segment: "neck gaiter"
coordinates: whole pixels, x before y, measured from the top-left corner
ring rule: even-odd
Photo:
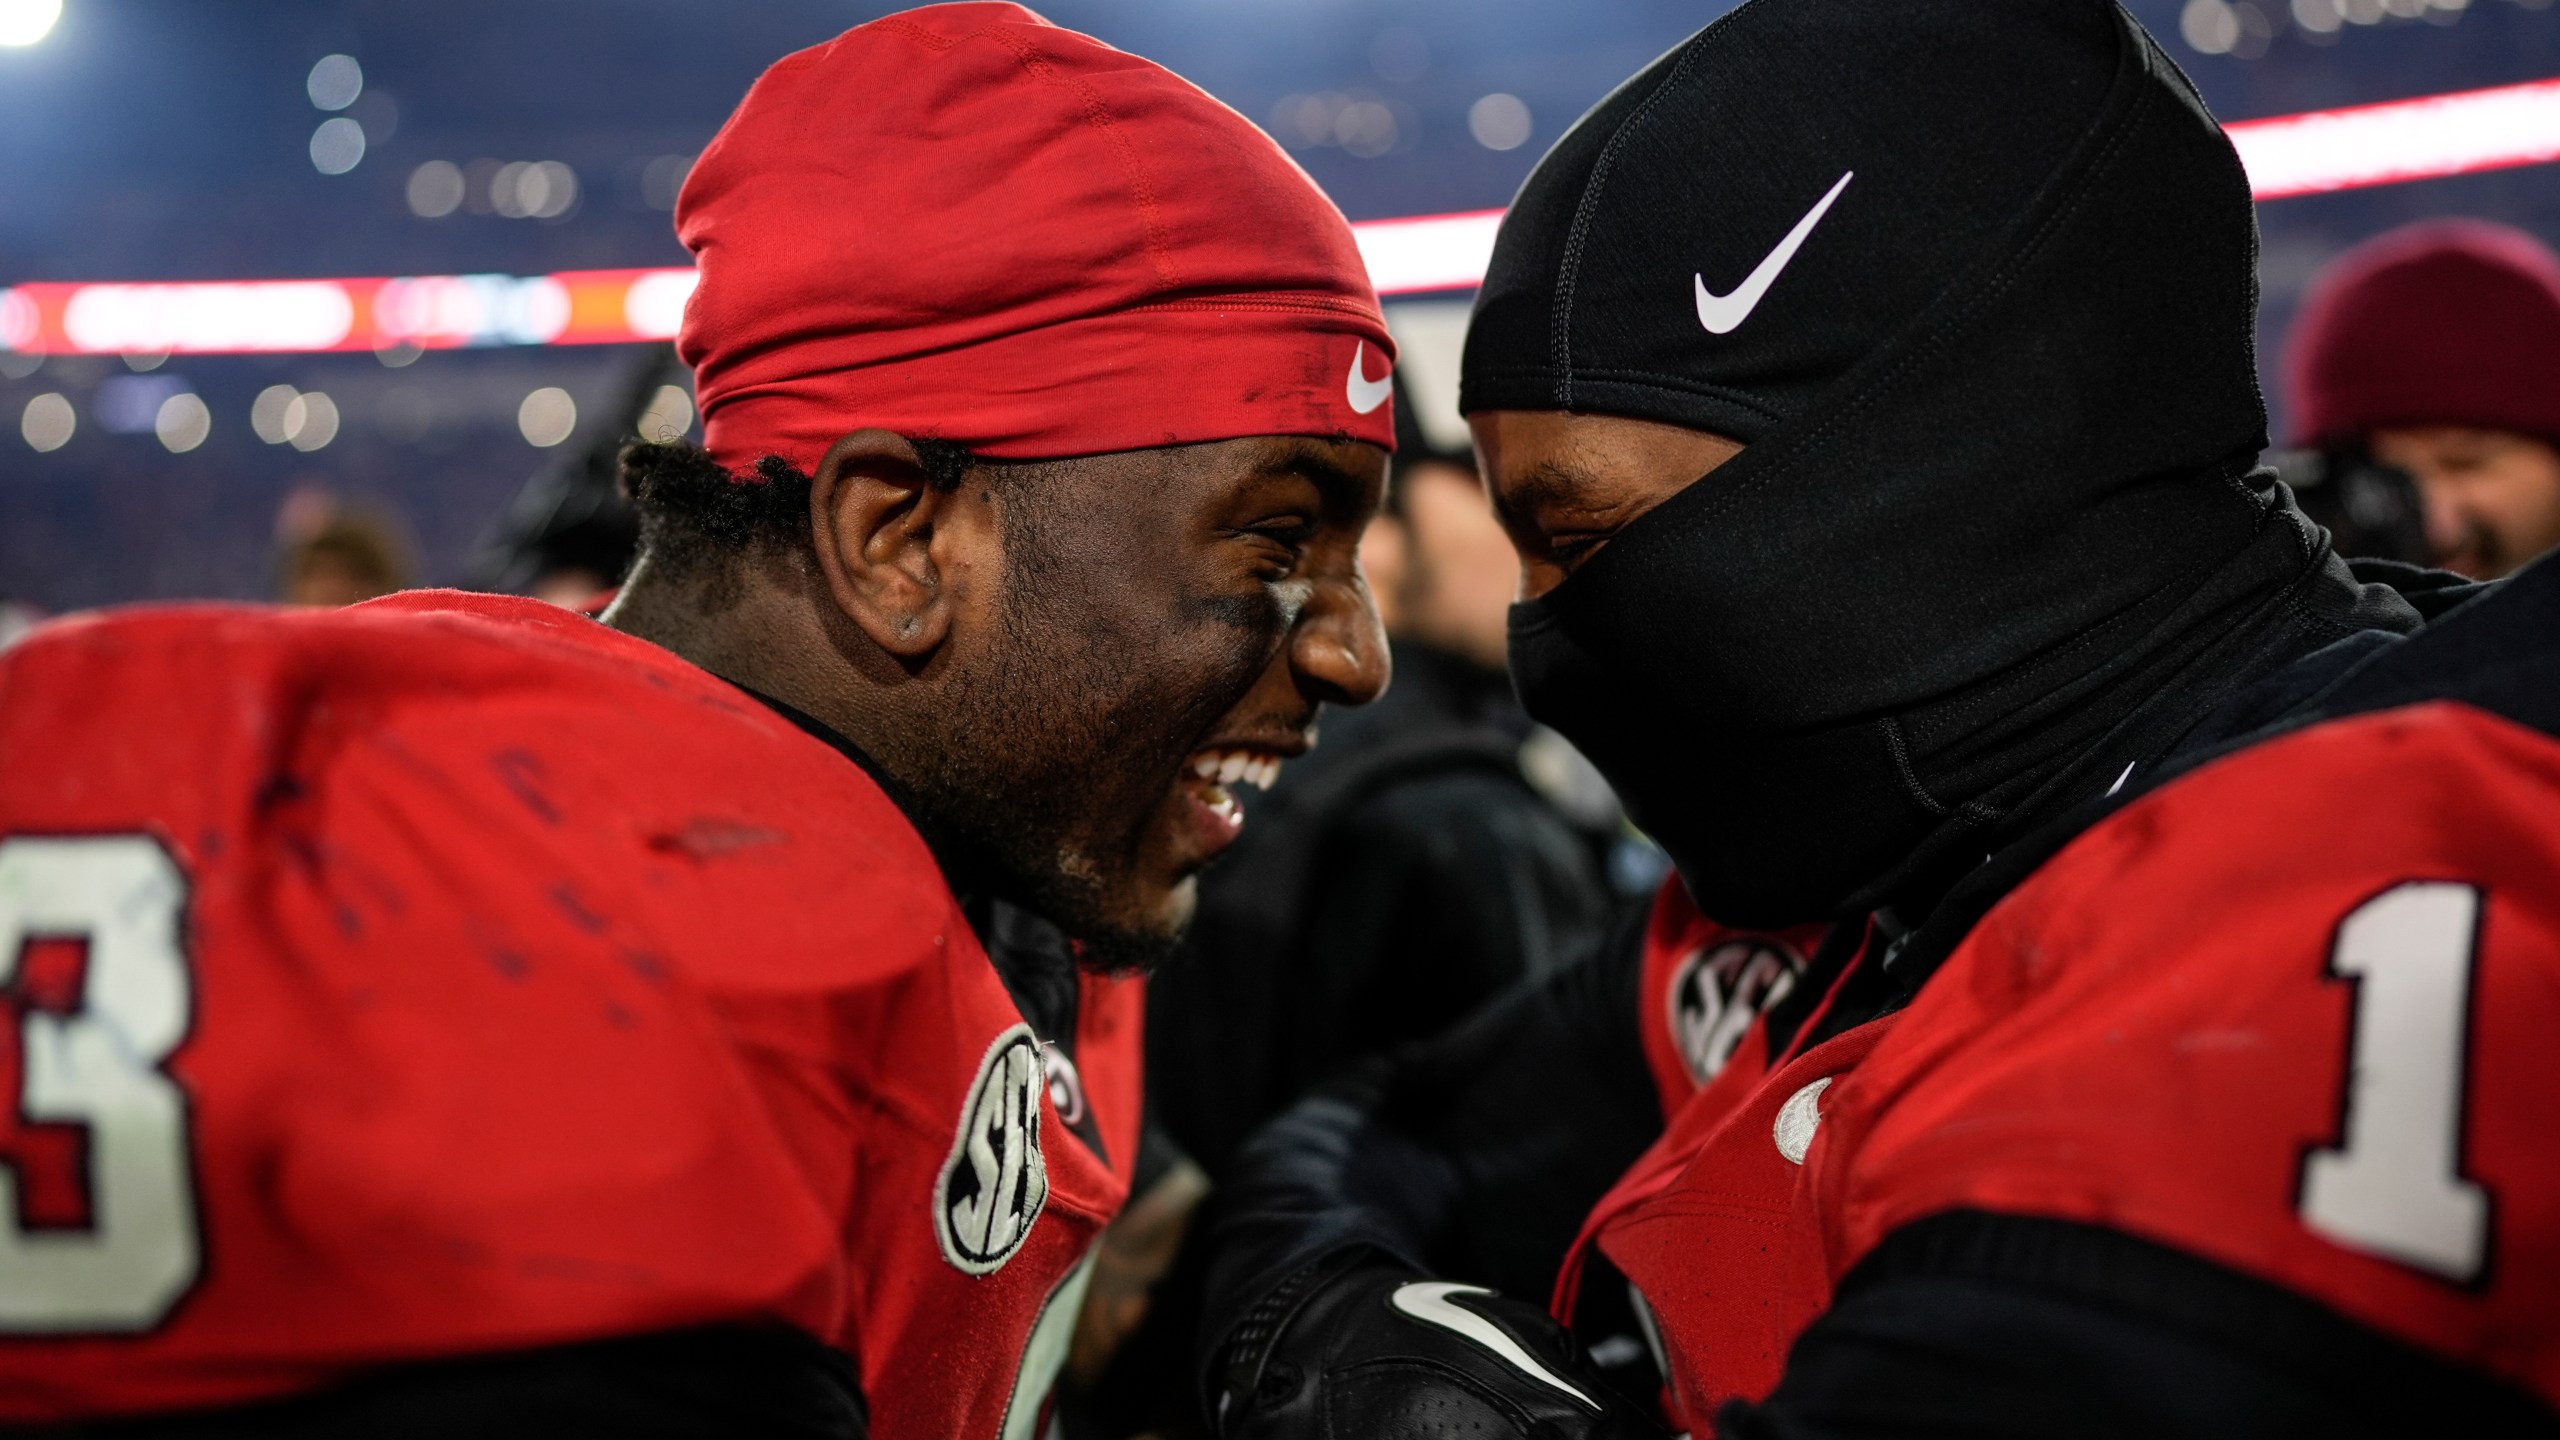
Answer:
[[[1466,349],[1465,409],[1586,410],[1667,421],[1743,440],[1744,452],[1624,530],[1560,587],[1513,613],[1514,678],[1529,712],[1581,745],[1675,862],[1702,909],[1733,924],[1822,919],[1978,860],[2028,809],[2105,790],[2117,767],[2158,754],[2230,685],[2360,624],[2413,622],[2396,600],[2362,593],[2286,495],[2252,467],[2266,437],[2253,357],[2255,229],[2248,189],[2232,150],[2185,80],[2128,15],[2103,0],[1751,0],[1604,100],[1541,164],[1506,220]]]

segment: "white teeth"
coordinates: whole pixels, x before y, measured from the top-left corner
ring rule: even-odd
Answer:
[[[1189,774],[1224,787],[1244,782],[1268,791],[1276,781],[1283,761],[1278,757],[1242,750],[1203,751],[1188,762]]]

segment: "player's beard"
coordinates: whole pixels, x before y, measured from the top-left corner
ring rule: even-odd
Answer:
[[[1110,973],[1145,972],[1170,957],[1189,921],[1190,906],[1177,899],[1166,916],[1146,871],[1148,848],[1185,761],[1250,689],[1268,657],[1252,624],[1233,614],[1201,612],[1141,635],[1123,618],[1075,610],[1073,577],[1054,572],[1037,543],[1015,544],[1008,533],[1008,558],[1014,563],[1001,611],[1003,642],[981,667],[953,677],[945,727],[907,780],[918,824],[963,891],[979,889],[1032,910],[1077,939],[1085,966]]]

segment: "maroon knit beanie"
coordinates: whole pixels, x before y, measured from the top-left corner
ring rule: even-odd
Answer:
[[[2509,227],[2476,220],[2444,220],[2408,226],[2356,247],[2327,266],[2310,285],[2287,345],[2284,381],[2293,443],[2306,446],[2349,440],[2391,426],[2456,425],[2517,432],[2560,442],[2560,259],[2533,237]]]

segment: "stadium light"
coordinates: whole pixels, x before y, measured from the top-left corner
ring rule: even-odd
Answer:
[[[62,0],[0,0],[0,46],[25,47],[37,44],[53,30],[62,13]]]
[[[2560,160],[2560,79],[2240,123],[2228,127],[2259,200],[2266,200]]]

